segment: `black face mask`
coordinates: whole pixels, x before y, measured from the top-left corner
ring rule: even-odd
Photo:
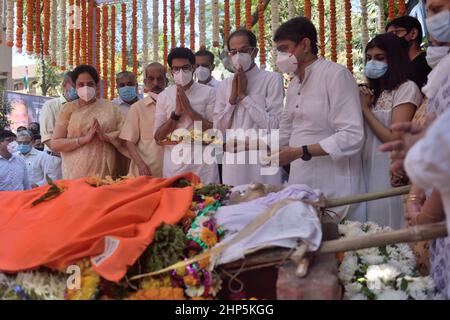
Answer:
[[[401,46],[405,49],[403,50],[409,50],[410,45],[410,41],[409,43],[405,38],[406,37],[403,37],[399,38],[401,42]]]

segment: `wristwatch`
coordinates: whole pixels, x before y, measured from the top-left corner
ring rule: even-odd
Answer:
[[[312,159],[312,155],[309,153],[307,145],[304,145],[302,146],[303,154],[301,158],[302,160],[307,161],[311,160]]]
[[[174,111],[173,111],[170,116],[171,119],[175,121],[179,121],[181,117],[181,115],[176,115]]]

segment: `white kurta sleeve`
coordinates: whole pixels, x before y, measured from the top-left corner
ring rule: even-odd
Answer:
[[[327,79],[326,84],[327,88],[330,112],[328,122],[335,133],[319,142],[320,146],[335,160],[345,156],[350,156],[360,152],[364,142],[364,132],[363,121],[358,88],[354,78],[347,69],[343,69],[331,75]]]
[[[450,109],[443,113],[429,129],[424,138],[417,142],[409,151],[405,160],[405,168],[411,180],[416,184],[423,189],[434,188],[442,193],[446,193],[450,192],[450,131],[447,124],[450,123]]]
[[[259,106],[250,96],[246,96],[240,103],[248,112],[253,121],[258,124],[259,128],[268,129],[279,129],[279,123],[283,109],[284,91],[283,83],[281,75],[273,72],[270,76],[270,83],[268,84],[265,98],[266,106]]]
[[[212,88],[210,88],[209,93],[206,109],[206,113],[204,116],[208,121],[213,122],[214,120],[214,111],[216,99],[216,90]]]
[[[229,97],[227,94],[227,80],[222,81],[216,91],[215,105],[214,107],[213,116],[214,128],[218,129],[224,134],[231,126],[233,114],[234,110],[236,106],[229,103]]]
[[[166,92],[168,91],[163,91],[158,97],[156,105],[155,114],[154,126],[154,130],[153,135],[155,135],[156,131],[166,122],[168,118],[167,115],[167,111],[166,111],[169,106],[167,105],[167,101]]]
[[[292,132],[294,116],[292,112],[291,108],[289,108],[289,95],[287,95],[286,105],[282,113],[280,120],[280,147],[287,146],[289,145],[289,143]]]

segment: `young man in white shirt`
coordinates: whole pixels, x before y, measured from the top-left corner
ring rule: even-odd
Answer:
[[[6,130],[0,130],[0,191],[18,191],[30,189],[30,186],[27,169],[24,161],[14,154],[17,150],[16,135],[10,131]]]
[[[50,155],[40,151],[32,147],[32,143],[33,143],[31,135],[29,131],[21,131],[17,133],[17,138],[16,140],[18,144],[16,155],[21,158],[25,162],[27,169],[30,184],[32,188],[38,187],[47,183],[45,176]]]
[[[116,84],[118,93],[118,97],[112,101],[114,104],[118,105],[120,109],[126,118],[127,114],[132,104],[133,104],[139,100],[138,93],[138,88],[136,76],[135,74],[129,71],[122,71],[116,75]]]
[[[214,88],[218,87],[221,82],[217,80],[212,76],[212,72],[215,67],[214,62],[214,58],[215,58],[213,53],[205,49],[201,49],[195,53],[195,75],[199,83],[207,85]]]
[[[239,29],[231,34],[228,38],[227,43],[232,62],[236,71],[234,75],[222,81],[217,90],[216,103],[214,111],[214,127],[220,130],[224,136],[228,145],[227,151],[231,151],[230,144],[237,140],[255,141],[271,132],[271,130],[279,128],[279,122],[283,107],[284,90],[281,74],[262,70],[254,63],[258,52],[256,36],[250,31],[243,29]],[[266,168],[275,170],[265,170],[262,160],[267,153],[266,149],[262,151],[251,148],[252,150],[240,150],[236,153],[228,152],[224,153],[222,168],[223,172],[223,183],[236,186],[253,183],[281,184],[281,168]],[[243,137],[239,137],[238,130],[242,132]],[[259,137],[251,137],[252,133]]]
[[[170,53],[167,60],[176,84],[170,86],[159,95],[157,100],[154,129],[154,138],[158,141],[164,140],[177,129],[184,129],[185,133],[194,128],[194,123],[202,132],[212,128],[213,111],[215,100],[215,90],[211,87],[193,81],[193,77],[195,62],[194,52],[186,48],[173,48]],[[180,144],[175,146],[166,144],[164,152],[163,177],[169,177],[186,172],[192,172],[199,176],[203,183],[219,183],[218,167],[216,162],[205,161],[202,145],[186,144]],[[212,155],[207,158],[211,161]]]
[[[343,66],[318,57],[317,32],[311,21],[303,17],[299,17],[290,20],[279,27],[274,36],[277,49],[277,65],[280,71],[296,75],[288,86],[286,105],[280,124],[280,152],[273,155],[281,165],[291,164],[289,179],[289,184],[305,184],[321,190],[328,199],[353,195],[366,192],[362,175],[361,151],[364,141],[364,129],[358,87],[351,73]],[[349,206],[335,209],[341,219],[350,213],[352,219],[365,221],[365,206],[361,205],[356,212]]]

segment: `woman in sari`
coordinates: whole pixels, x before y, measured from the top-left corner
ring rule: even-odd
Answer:
[[[51,145],[53,150],[62,153],[62,170],[64,179],[74,179],[96,175],[103,178],[107,176],[117,177],[121,174],[118,170],[118,152],[123,146],[118,136],[124,120],[120,109],[109,101],[96,98],[96,92],[98,88],[99,76],[95,68],[89,65],[80,65],[74,69],[72,77],[79,99],[66,103],[62,108],[56,122]]]

